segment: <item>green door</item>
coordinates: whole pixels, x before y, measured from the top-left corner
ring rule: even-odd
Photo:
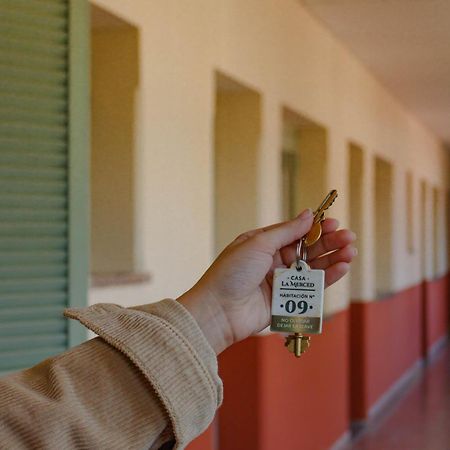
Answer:
[[[0,374],[28,367],[83,340],[85,336],[78,324],[70,324],[61,314],[66,306],[82,306],[86,304],[88,264],[88,177],[89,125],[88,4],[83,0],[0,0],[0,301]]]

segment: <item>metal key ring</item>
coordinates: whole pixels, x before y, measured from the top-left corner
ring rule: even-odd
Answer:
[[[296,269],[301,271],[301,267],[299,263],[301,261],[307,262],[307,248],[305,242],[305,238],[301,238],[297,244],[296,255]]]

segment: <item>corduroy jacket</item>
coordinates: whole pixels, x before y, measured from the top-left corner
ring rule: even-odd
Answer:
[[[157,449],[164,445],[170,447],[172,441],[175,449],[181,449],[208,427],[222,401],[222,383],[218,375],[217,358],[196,322],[184,307],[175,300],[164,300],[158,303],[126,309],[114,304],[99,304],[83,309],[71,309],[64,311],[67,317],[78,320],[99,336],[33,367],[0,379],[0,449]]]

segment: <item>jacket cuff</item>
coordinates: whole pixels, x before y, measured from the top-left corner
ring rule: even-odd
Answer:
[[[65,310],[65,316],[78,320],[128,357],[140,370],[149,382],[160,399],[170,419],[176,441],[176,448],[183,448],[193,439],[206,429],[213,419],[217,408],[222,402],[222,383],[218,375],[217,359],[215,354],[194,319],[184,307],[176,301],[167,299],[157,303],[133,308],[125,308],[112,304],[97,304],[87,308]]]

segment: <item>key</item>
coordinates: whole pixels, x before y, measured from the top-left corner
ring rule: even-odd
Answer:
[[[338,195],[336,190],[331,190],[325,198],[321,204],[314,213],[314,217],[313,224],[305,239],[305,244],[307,247],[311,246],[319,240],[321,236],[322,232],[321,222],[324,220],[324,214],[327,209],[333,204]]]
[[[324,290],[324,270],[310,268],[304,260],[293,262],[290,268],[276,268],[274,273],[272,293],[271,318],[271,331],[286,333],[292,333],[285,338],[285,347],[298,358],[307,351],[310,345],[310,337],[304,334],[318,334],[322,333]]]
[[[324,270],[311,269],[306,260],[307,255],[306,247],[314,244],[320,237],[322,233],[321,223],[324,219],[324,213],[333,203],[337,196],[337,190],[331,190],[315,212],[312,227],[308,234],[298,243],[296,259],[289,268],[276,268],[274,271],[272,289],[271,322],[270,331],[294,333],[285,337],[285,347],[298,358],[310,347],[310,337],[303,334],[320,334],[322,329],[324,287]]]
[[[322,330],[322,324],[324,289],[324,270],[312,269],[304,260],[294,261],[289,268],[275,268],[272,291],[271,320],[271,331],[302,334],[320,334]],[[302,352],[298,350],[299,346],[305,349],[306,343],[296,335],[289,337],[288,348],[290,344],[294,353]]]
[[[310,345],[310,336],[304,336],[298,332],[294,334],[286,337],[285,347],[298,358],[305,352],[307,351]]]

